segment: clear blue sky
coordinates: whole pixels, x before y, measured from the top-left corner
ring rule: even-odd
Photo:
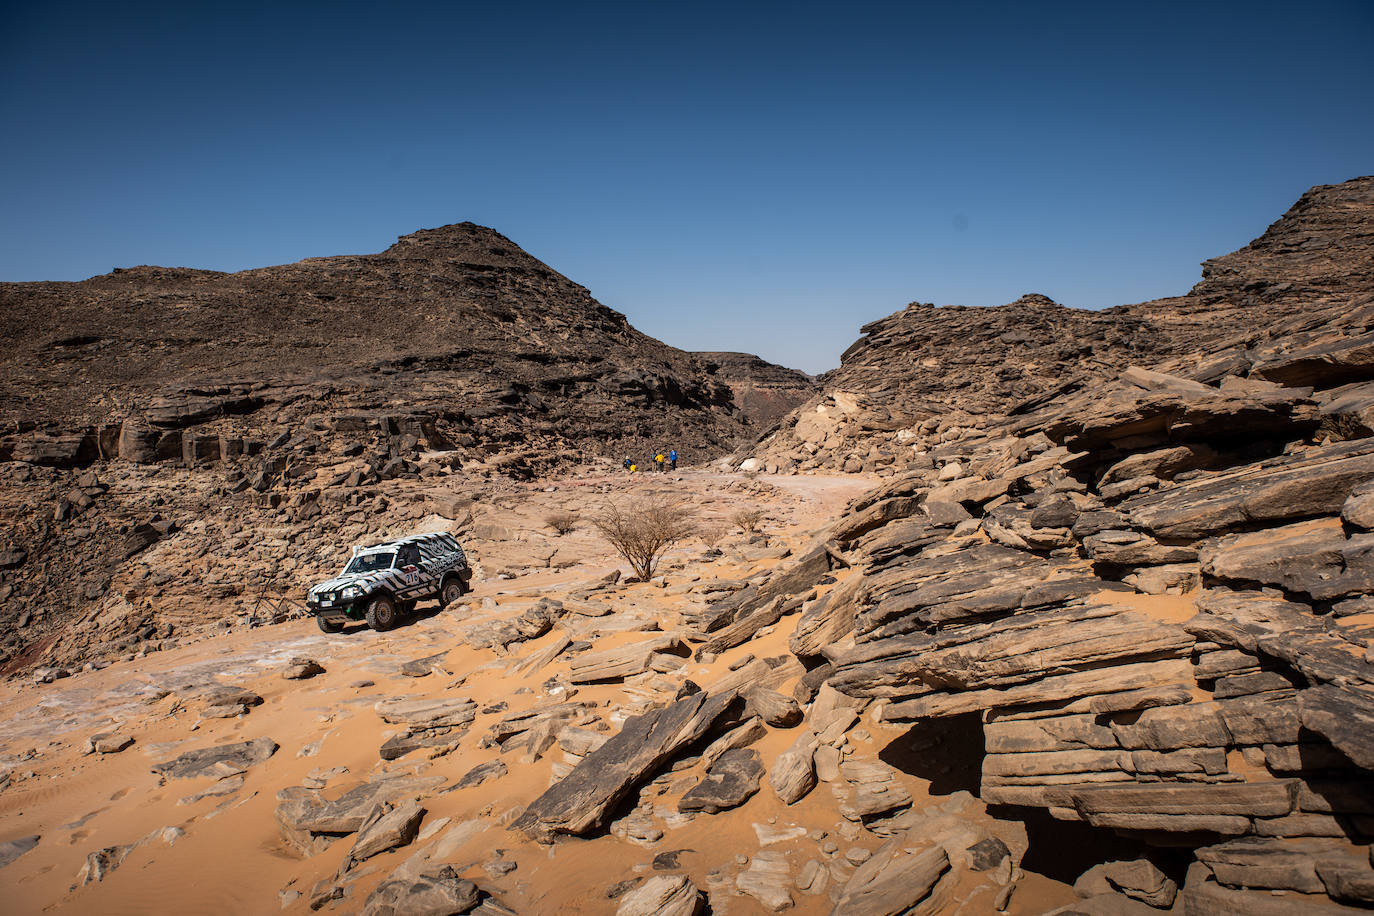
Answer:
[[[323,255],[380,251],[402,233],[468,219],[496,228],[655,336],[684,349],[741,349],[811,372],[833,367],[862,324],[916,300],[990,306],[1038,291],[1069,305],[1093,308],[1183,292],[1198,279],[1198,261],[1233,250],[1261,232],[1309,186],[1374,173],[1374,3],[1349,2],[958,4],[465,3],[25,3],[0,6],[0,280],[77,279],[140,263],[236,270]]]

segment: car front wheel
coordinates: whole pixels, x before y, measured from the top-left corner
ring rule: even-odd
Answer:
[[[369,603],[366,613],[366,620],[371,628],[378,631],[385,631],[394,628],[398,622],[398,611],[394,601],[389,595],[379,595]]]

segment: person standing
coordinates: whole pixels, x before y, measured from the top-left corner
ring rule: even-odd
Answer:
[[[674,471],[676,470],[677,464],[677,453],[675,449],[671,449],[668,454],[668,469]]]
[[[663,452],[660,451],[655,455],[654,460],[660,473],[665,471],[665,467],[666,457]]]

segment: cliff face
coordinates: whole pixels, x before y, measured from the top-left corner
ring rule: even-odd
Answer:
[[[814,395],[820,387],[815,379],[805,373],[770,363],[752,354],[733,352],[697,352],[694,354],[712,376],[730,387],[735,403],[750,423],[759,430],[767,430],[793,409]]]
[[[1332,337],[1355,337],[1367,331],[1374,292],[1374,176],[1311,189],[1258,239],[1237,252],[1203,263],[1203,280],[1183,296],[1095,311],[1065,308],[1041,295],[1027,295],[1008,305],[994,308],[936,307],[917,303],[862,328],[863,336],[844,353],[841,366],[821,377],[821,392],[784,421],[784,428],[737,456],[776,469],[840,468],[892,473],[902,468],[910,435],[1022,413],[1051,398],[1110,380],[1130,365],[1175,367],[1212,381],[1246,363],[1246,354],[1261,346],[1305,347]]]
[[[543,453],[574,448],[606,453],[644,447],[668,437],[707,454],[723,449],[742,429],[726,386],[710,378],[692,356],[639,333],[624,318],[493,230],[467,223],[409,234],[380,254],[320,258],[232,274],[141,266],[75,283],[0,284],[0,423],[9,435],[8,448],[20,456],[69,465],[116,453],[139,460],[180,455],[187,434],[254,439],[310,423],[346,431],[357,425],[396,432],[398,415],[435,444],[456,442],[479,457],[514,446]]]

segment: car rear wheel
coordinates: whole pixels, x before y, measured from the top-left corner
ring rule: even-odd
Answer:
[[[331,620],[322,616],[316,618],[320,630],[328,634],[334,634],[340,632],[343,628],[343,623],[338,621]]]
[[[440,607],[445,607],[455,602],[461,598],[465,590],[461,580],[456,576],[449,576],[443,580],[439,594]]]
[[[378,631],[390,630],[397,625],[399,615],[394,601],[389,595],[379,595],[369,603],[366,613],[366,620],[371,628]]]

